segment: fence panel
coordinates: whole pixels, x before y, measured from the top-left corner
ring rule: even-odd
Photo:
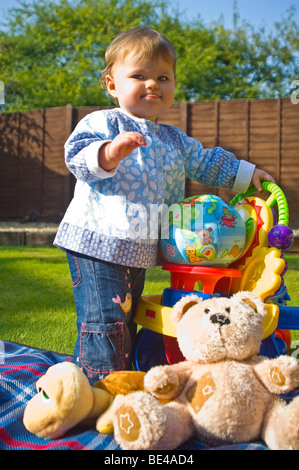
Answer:
[[[98,107],[75,108],[68,105],[63,107],[11,114],[0,114],[0,220],[8,220],[25,217],[32,209],[38,213],[40,219],[56,222],[60,220],[72,196],[75,182],[64,164],[64,143],[77,123],[87,114],[102,108]],[[220,146],[235,153],[238,157],[252,162],[271,173],[285,192],[290,206],[290,225],[296,230],[299,226],[299,105],[293,105],[289,99],[280,100],[251,100],[187,103],[176,104],[159,116],[158,122],[177,126],[189,135],[201,141],[204,147],[209,148]],[[191,181],[186,180],[186,195],[210,193],[216,194],[228,200],[232,199],[233,193],[227,190],[215,190]]]
[[[18,160],[19,128],[19,116],[16,112],[15,114],[8,114],[0,115],[0,173],[1,177],[0,190],[0,217],[5,220],[16,216],[17,212],[17,199],[18,177]]]
[[[34,210],[40,213],[42,212],[42,192],[43,170],[44,148],[44,119],[45,109],[19,114],[19,124],[17,165],[18,183],[16,188],[17,196],[17,217],[22,217],[29,211]]]

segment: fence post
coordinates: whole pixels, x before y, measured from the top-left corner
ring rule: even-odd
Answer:
[[[70,104],[65,105],[65,141],[66,141],[74,129],[76,125],[77,109]],[[67,207],[73,195],[74,183],[74,177],[70,172],[66,177],[64,196],[64,206]]]
[[[278,138],[277,147],[277,154],[276,158],[277,163],[276,168],[276,180],[278,185],[280,185],[281,179],[281,164],[282,144],[282,102],[281,98],[279,98],[277,103],[278,107],[277,114],[278,112],[277,127],[278,127],[277,132],[277,140]]]
[[[66,139],[67,141],[67,139],[71,133],[73,131],[76,124],[76,108],[71,105],[73,104],[67,104],[65,107],[65,126],[66,136],[65,134]]]
[[[250,129],[251,111],[251,101],[249,100],[247,100],[247,105],[246,124],[246,145],[245,152],[244,156],[247,161],[250,161]]]
[[[220,103],[221,102],[217,101],[215,103],[215,143],[215,147],[218,147],[219,145],[219,136],[220,128],[219,130],[220,124]]]
[[[189,127],[189,106],[188,102],[184,101],[180,103],[180,127],[183,132],[188,135]]]

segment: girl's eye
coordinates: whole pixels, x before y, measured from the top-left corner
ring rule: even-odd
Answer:
[[[136,74],[132,77],[135,79],[139,80],[143,80],[144,78],[145,77],[141,74]]]
[[[168,78],[165,76],[161,76],[157,79],[160,81],[167,81]]]

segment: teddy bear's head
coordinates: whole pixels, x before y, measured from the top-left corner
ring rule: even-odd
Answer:
[[[182,298],[173,308],[171,319],[176,326],[179,346],[185,358],[192,361],[204,363],[215,362],[227,359],[242,360],[250,357],[259,352],[263,335],[263,322],[266,315],[266,311],[262,300],[250,292],[240,292],[230,297],[214,297],[204,300],[194,294]]]

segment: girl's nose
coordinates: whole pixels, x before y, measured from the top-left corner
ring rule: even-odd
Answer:
[[[148,79],[146,82],[146,88],[149,89],[154,89],[158,88],[158,84],[156,80],[152,79]]]

